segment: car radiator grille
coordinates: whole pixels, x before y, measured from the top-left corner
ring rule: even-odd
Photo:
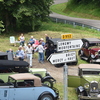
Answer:
[[[98,89],[98,82],[91,82],[90,85],[90,96],[97,96],[99,92]]]

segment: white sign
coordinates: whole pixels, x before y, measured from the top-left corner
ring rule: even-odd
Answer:
[[[15,37],[14,36],[10,36],[10,43],[15,43]]]
[[[49,60],[52,64],[56,64],[63,63],[76,61],[76,52],[75,51],[71,51],[73,52],[63,53],[51,54],[49,58]]]
[[[61,51],[68,50],[77,49],[81,48],[83,44],[82,40],[71,40],[67,41],[63,41],[57,42],[57,51]]]

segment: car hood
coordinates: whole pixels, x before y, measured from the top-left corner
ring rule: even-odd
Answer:
[[[100,50],[100,48],[93,48],[90,50],[96,51]]]
[[[89,82],[94,81],[100,82],[100,76],[98,75],[84,75],[83,78]]]
[[[29,68],[29,72],[33,74],[39,74],[43,77],[47,76],[46,75],[47,71],[45,68]]]

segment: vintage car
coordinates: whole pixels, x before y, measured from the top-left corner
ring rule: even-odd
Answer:
[[[47,49],[45,51],[45,55],[47,59],[48,59],[50,55],[54,53],[62,53],[64,51],[60,51],[58,52],[57,49],[57,42],[64,41],[63,39],[59,38],[53,38],[49,39],[46,45],[47,45]],[[77,65],[78,61],[79,60],[74,61],[66,64]],[[56,64],[53,66],[57,67],[61,67],[65,64],[63,63],[59,64]],[[77,57],[75,58],[77,59]],[[66,40],[67,42],[67,39]]]
[[[9,75],[16,73],[31,73],[35,75],[36,76],[40,77],[43,84],[44,83],[48,85],[48,86],[53,87],[53,84],[56,80],[51,76],[50,75],[47,71],[46,69],[42,68],[29,68],[29,63],[28,63],[25,61],[21,61],[7,60],[0,60],[0,82],[7,82],[8,76]]]
[[[30,73],[18,73],[20,74],[16,74],[10,75],[9,74],[8,79],[7,83],[0,83],[0,100],[57,100],[59,96],[59,93],[57,89],[56,88],[54,89],[49,88],[51,87],[46,86],[41,83],[41,79],[38,77]]]
[[[83,41],[83,45],[81,49],[80,49],[78,53],[81,59],[88,61],[90,63],[100,63],[100,39],[94,38],[83,38],[82,41]]]
[[[68,86],[71,87],[75,87],[77,91],[79,100],[100,100],[100,65],[98,64],[81,64],[77,67],[79,68],[74,69],[76,68],[69,68],[68,71]]]

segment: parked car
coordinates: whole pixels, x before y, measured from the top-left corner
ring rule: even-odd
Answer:
[[[28,73],[19,73],[21,74],[17,74],[9,75],[8,78],[8,82],[6,83],[0,83],[0,100],[57,100],[59,96],[59,93],[57,89],[56,88],[54,89],[49,88],[51,87],[46,86],[41,83],[41,79],[39,77],[32,75],[34,74]]]
[[[52,38],[48,40],[47,45],[46,43],[47,49],[45,51],[45,55],[48,60],[48,58],[49,56],[54,53],[58,53],[62,53],[64,51],[60,51],[58,52],[57,49],[57,42],[60,41],[65,41],[63,39],[57,38]],[[74,61],[66,64],[77,65],[78,61],[79,60]],[[59,64],[56,64],[53,66],[57,67],[61,67],[65,64],[63,63]],[[77,59],[77,57],[75,58]],[[67,42],[67,39],[66,40]]]
[[[90,63],[100,63],[100,39],[94,38],[83,38],[82,41],[83,41],[83,45],[81,49],[80,49],[78,53],[81,59],[88,61]]]
[[[47,71],[46,69],[42,68],[29,68],[29,63],[28,63],[25,61],[21,61],[7,60],[0,60],[0,83],[3,82],[7,82],[8,76],[9,75],[16,73],[31,73],[35,75],[36,76],[40,77],[42,82],[43,83],[44,83],[49,86],[52,87],[53,87],[53,84],[56,80],[51,76],[50,75]]]
[[[68,86],[71,87],[75,87],[77,91],[78,95],[78,100],[100,100],[100,65],[98,64],[80,64],[76,70],[72,68],[71,70],[69,67],[69,72],[70,70],[73,71],[72,73],[68,72]]]

